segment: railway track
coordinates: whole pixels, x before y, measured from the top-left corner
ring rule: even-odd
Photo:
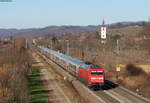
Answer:
[[[105,100],[105,103],[150,103],[150,100],[146,98],[131,91],[123,87],[118,85],[119,84],[115,84],[110,81],[107,80],[105,85],[102,89],[102,91],[98,90],[100,91],[94,91],[95,94],[100,97],[104,100]]]
[[[150,103],[150,99],[148,99],[131,91],[121,86],[119,86],[119,85],[112,82],[108,80],[106,80],[106,83],[104,87],[102,87],[102,90],[91,91],[95,94],[95,95],[101,99],[102,99],[103,103]],[[48,57],[47,59],[49,59]]]

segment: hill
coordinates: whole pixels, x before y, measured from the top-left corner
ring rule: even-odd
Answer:
[[[78,34],[83,33],[90,32],[94,31],[98,29],[98,26],[49,26],[44,28],[30,29],[0,29],[0,37],[7,37],[12,35],[13,36],[17,36],[22,35],[30,38],[39,36],[44,35],[55,35],[70,34],[68,33],[73,34]]]
[[[97,30],[101,26],[99,25],[90,25],[86,26],[50,26],[42,28],[37,28],[21,29],[0,29],[0,37],[2,38],[12,36],[25,36],[29,38],[38,37],[36,36],[51,35],[55,35],[72,34],[81,34],[89,32],[93,32]],[[118,22],[120,23],[108,24],[107,26],[109,29],[108,33],[111,35],[112,33],[114,34],[115,32],[119,32],[123,31],[124,34],[136,34],[136,32],[140,30],[141,26],[146,22]],[[131,30],[131,32],[127,32],[129,31]]]

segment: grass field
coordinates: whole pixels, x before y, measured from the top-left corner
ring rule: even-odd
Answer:
[[[47,103],[48,101],[47,93],[46,92],[45,88],[43,84],[43,82],[41,78],[41,76],[38,70],[34,67],[33,66],[32,73],[33,74],[29,75],[28,79],[29,85],[28,83],[29,93],[29,99],[30,103]]]

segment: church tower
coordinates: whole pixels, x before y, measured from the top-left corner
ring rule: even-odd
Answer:
[[[101,28],[101,35],[100,33],[101,37],[101,40],[106,41],[106,32],[107,34],[106,28],[105,21],[103,20]]]

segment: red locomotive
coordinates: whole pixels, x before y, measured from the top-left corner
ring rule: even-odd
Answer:
[[[103,84],[104,86],[105,78],[104,69],[101,67],[95,64],[89,63],[90,62],[86,63],[88,62],[85,63],[80,65],[79,67],[78,74],[78,78],[85,84],[90,88],[100,88]]]

